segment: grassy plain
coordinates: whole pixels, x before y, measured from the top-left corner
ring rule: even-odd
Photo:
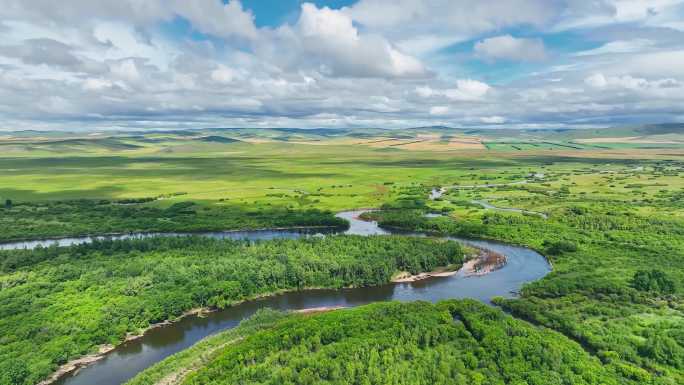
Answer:
[[[351,138],[347,136],[321,137],[304,132],[282,137],[239,131],[227,131],[220,136],[198,131],[192,135],[185,132],[54,140],[40,137],[0,139],[0,147],[4,150],[0,156],[0,198],[21,202],[93,198],[100,199],[117,199],[155,197],[166,198],[147,204],[165,207],[180,201],[192,201],[204,205],[266,204],[296,208],[311,207],[336,210],[347,208],[378,206],[393,196],[398,186],[416,184],[435,185],[468,184],[491,180],[524,179],[528,173],[546,171],[563,173],[567,183],[577,183],[577,191],[591,192],[596,178],[605,177],[606,173],[637,167],[645,160],[682,159],[684,146],[670,143],[635,149],[628,143],[612,143],[610,149],[569,145],[567,140],[548,141],[543,138],[513,144],[505,139],[470,135],[466,142],[483,141],[494,149],[451,146],[456,139],[448,135],[443,147],[414,145],[376,147],[378,141],[385,142],[386,136]],[[420,131],[395,133],[390,142],[414,142],[427,135],[437,142],[440,138]],[[682,186],[677,177],[657,176],[650,184],[669,184],[663,189],[675,189]],[[632,175],[624,184],[641,182],[638,175]],[[571,172],[582,169],[582,175]],[[655,189],[646,187],[648,193]]]

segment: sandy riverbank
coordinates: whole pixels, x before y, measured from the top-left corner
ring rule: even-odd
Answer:
[[[61,365],[50,377],[38,383],[38,385],[49,385],[63,376],[76,371],[83,367],[87,366],[105,357],[105,355],[117,347],[113,345],[102,345],[96,353],[84,356]]]
[[[451,270],[440,269],[430,272],[426,272],[413,275],[408,272],[402,272],[395,276],[391,281],[393,283],[405,283],[414,282],[426,279],[433,277],[446,277],[454,275],[458,273],[458,270]]]
[[[47,378],[36,385],[50,385],[62,377],[68,374],[74,373],[83,368],[106,357],[106,355],[125,343],[141,338],[149,331],[153,329],[169,325],[182,319],[189,316],[196,315],[200,316],[205,313],[216,311],[217,310],[206,308],[195,308],[185,312],[180,316],[172,320],[166,320],[162,322],[153,324],[142,330],[138,334],[132,333],[128,333],[122,342],[116,345],[108,344],[99,346],[98,351],[94,353],[69,361],[61,366]]]
[[[295,310],[294,313],[308,314],[326,312],[335,310],[347,308],[347,306],[325,306],[321,307],[318,307],[310,308]]]
[[[401,272],[392,279],[392,283],[407,283],[414,282],[434,277],[446,277],[455,275],[460,273],[463,277],[485,275],[501,268],[506,264],[506,257],[501,254],[487,250],[478,249],[476,254],[468,260],[458,269],[441,268],[434,271],[421,273],[413,275],[408,272]]]
[[[488,274],[505,266],[507,261],[505,256],[501,254],[492,251],[480,249],[476,257],[465,262],[460,271],[465,277],[470,276],[479,276]]]

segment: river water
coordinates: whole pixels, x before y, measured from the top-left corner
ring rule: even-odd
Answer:
[[[238,325],[240,321],[254,314],[258,309],[266,307],[282,310],[293,310],[331,306],[357,306],[373,302],[390,300],[405,301],[423,300],[432,302],[454,298],[473,298],[488,303],[493,296],[512,297],[525,283],[540,279],[551,271],[550,266],[544,257],[531,249],[487,241],[446,238],[497,252],[507,257],[507,264],[502,268],[486,275],[465,277],[461,273],[448,277],[435,277],[417,282],[392,284],[377,287],[331,290],[311,290],[287,293],[243,303],[221,311],[210,313],[202,317],[189,316],[169,325],[150,330],[140,338],[124,343],[100,360],[76,372],[63,377],[54,384],[67,385],[121,385],[146,368],[173,354],[189,347],[207,336]],[[222,232],[202,233],[202,235],[220,238],[245,239],[257,240],[279,238],[295,238],[311,236],[311,232],[301,232],[289,230]],[[364,211],[350,211],[337,214],[350,222],[350,228],[344,233],[362,235],[378,235],[395,233],[378,227],[377,223],[362,221],[357,218]],[[92,241],[91,237],[34,242],[19,242],[0,246],[5,249],[30,248],[57,242],[61,246]],[[174,233],[170,234],[134,234],[116,237],[121,239],[154,236],[180,236],[186,234]],[[418,233],[402,233],[403,235],[426,236]]]

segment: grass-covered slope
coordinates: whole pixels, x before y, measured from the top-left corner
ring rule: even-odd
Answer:
[[[291,315],[274,320],[275,316],[264,317],[264,328],[255,331],[252,323],[208,339],[190,351],[173,356],[136,377],[128,385],[182,384],[187,385],[232,384],[445,384],[512,384],[547,385],[620,384],[618,378],[596,358],[590,356],[576,343],[555,332],[517,320],[498,310],[471,300],[463,301],[454,300],[433,304],[423,302],[407,303],[383,303],[313,315]],[[249,333],[244,332],[244,327],[251,327]]]
[[[365,237],[355,235],[297,240],[277,240],[252,243],[204,238],[153,238],[131,241],[103,241],[88,245],[0,253],[0,385],[34,384],[55,370],[57,366],[94,350],[98,345],[120,343],[127,333],[136,333],[153,323],[176,317],[193,308],[202,307],[224,308],[243,300],[281,291],[318,287],[333,288],[385,284],[398,271],[422,272],[463,261],[463,250],[458,243],[393,236]]]

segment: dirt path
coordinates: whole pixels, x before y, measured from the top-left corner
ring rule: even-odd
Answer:
[[[236,338],[238,339],[231,340],[223,344],[218,345],[210,349],[206,350],[185,367],[175,372],[169,374],[154,384],[157,385],[177,385],[182,383],[189,374],[201,368],[203,363],[207,362],[211,359],[213,354],[219,350],[229,345],[233,344],[242,340],[244,338]]]

